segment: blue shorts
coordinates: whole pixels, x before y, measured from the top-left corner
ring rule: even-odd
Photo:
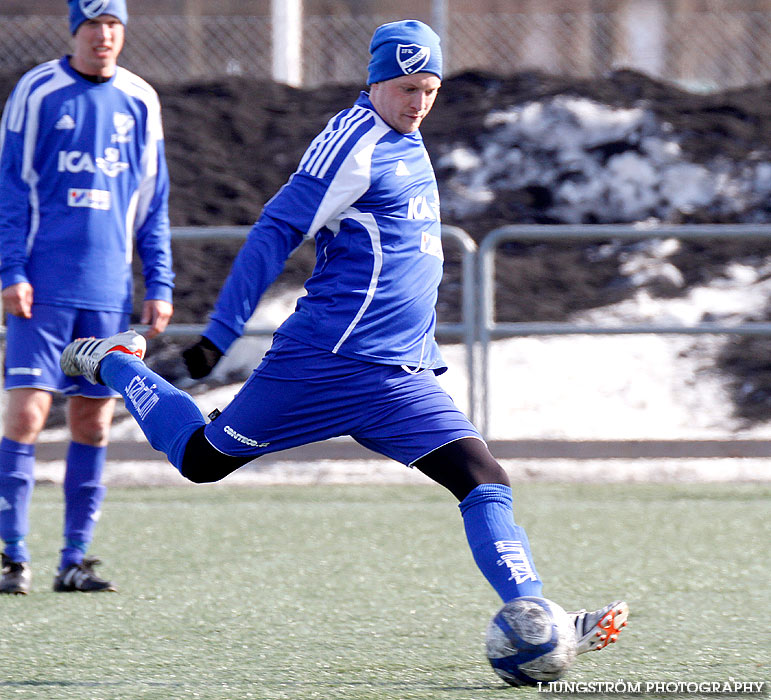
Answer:
[[[446,444],[465,437],[483,438],[439,384],[433,372],[427,369],[413,375],[400,367],[370,363],[344,357],[311,347],[284,336],[276,335],[272,347],[233,400],[205,429],[205,437],[219,452],[234,456],[257,456],[348,434],[365,447],[409,466],[422,457]]]
[[[32,388],[62,393],[68,396],[80,395],[90,398],[102,398],[119,396],[111,389],[102,385],[93,385],[82,377],[68,377],[62,372],[59,363],[63,350],[68,343],[77,338],[94,336],[101,337],[112,335],[127,329],[129,325],[130,315],[126,313],[76,309],[68,307],[40,304],[33,304],[31,320],[7,314],[6,319],[6,348],[4,362],[5,389]]]

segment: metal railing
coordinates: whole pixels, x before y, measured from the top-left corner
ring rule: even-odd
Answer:
[[[496,322],[495,289],[495,271],[496,249],[504,241],[631,240],[635,241],[666,238],[674,238],[682,240],[727,239],[771,239],[771,225],[730,225],[716,224],[694,225],[653,225],[629,224],[625,225],[511,225],[492,230],[481,242],[478,253],[480,294],[479,339],[481,350],[481,379],[480,412],[478,427],[483,436],[488,435],[490,423],[490,345],[492,340],[520,336],[544,336],[585,334],[598,335],[643,334],[710,334],[771,335],[771,322],[749,322],[730,324],[714,322],[689,325],[667,324],[623,324],[610,326],[564,322]]]
[[[496,320],[495,279],[496,253],[501,243],[509,241],[579,241],[598,240],[637,241],[667,238],[683,240],[731,240],[746,239],[771,240],[771,225],[656,225],[627,224],[623,225],[511,225],[496,229],[487,234],[478,247],[468,234],[458,227],[442,225],[442,235],[461,246],[461,320],[456,323],[438,323],[436,329],[437,339],[460,341],[464,346],[468,387],[468,414],[484,437],[488,435],[490,423],[490,354],[492,341],[505,338],[531,336],[660,334],[698,335],[703,334],[771,335],[771,322],[741,322],[733,323],[707,322],[685,325],[667,323],[600,325],[589,323],[559,322],[503,322]],[[236,226],[232,227],[176,227],[172,229],[173,240],[244,239],[251,227]],[[169,337],[196,337],[205,329],[205,324],[170,324],[164,334]],[[244,335],[270,337],[276,329],[272,324],[245,328]],[[5,338],[5,328],[0,325],[0,339]]]

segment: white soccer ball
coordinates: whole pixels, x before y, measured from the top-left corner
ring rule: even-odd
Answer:
[[[492,667],[503,680],[514,686],[535,685],[539,682],[546,683],[560,678],[570,667],[576,656],[576,636],[574,624],[565,611],[559,605],[545,598],[526,596],[514,599],[503,606],[490,621],[486,634],[486,653]]]

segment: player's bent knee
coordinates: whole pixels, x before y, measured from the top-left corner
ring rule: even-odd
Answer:
[[[204,435],[204,426],[200,426],[191,436],[186,446],[180,471],[182,476],[195,483],[212,483],[220,480],[254,458],[238,457],[223,454],[214,448],[206,439]]]
[[[460,501],[480,484],[495,483],[510,485],[508,474],[495,459],[481,440],[469,437],[458,440],[441,447],[417,461],[414,466],[432,479],[452,492]]]
[[[210,473],[206,473],[197,466],[193,466],[184,462],[180,471],[183,477],[196,484],[213,483],[220,480],[226,476],[227,474],[220,476],[216,476]]]

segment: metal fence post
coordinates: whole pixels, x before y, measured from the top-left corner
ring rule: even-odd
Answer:
[[[483,437],[487,438],[490,425],[490,391],[489,387],[490,379],[490,352],[491,332],[495,325],[495,249],[499,239],[502,235],[498,229],[484,237],[479,248],[478,256],[479,276],[479,295],[480,307],[478,313],[478,332],[481,356],[481,412],[478,428]]]
[[[468,233],[458,227],[442,225],[442,237],[448,236],[454,239],[460,244],[462,251],[461,286],[461,324],[437,324],[437,337],[449,336],[460,337],[465,345],[466,361],[466,369],[468,381],[468,406],[469,418],[472,423],[476,422],[479,407],[477,381],[476,358],[477,316],[476,307],[477,299],[476,264],[477,246]]]
[[[302,66],[303,4],[302,0],[273,0],[271,8],[272,14],[272,45],[273,78],[276,82],[283,83],[295,87],[301,86],[303,81]]]

